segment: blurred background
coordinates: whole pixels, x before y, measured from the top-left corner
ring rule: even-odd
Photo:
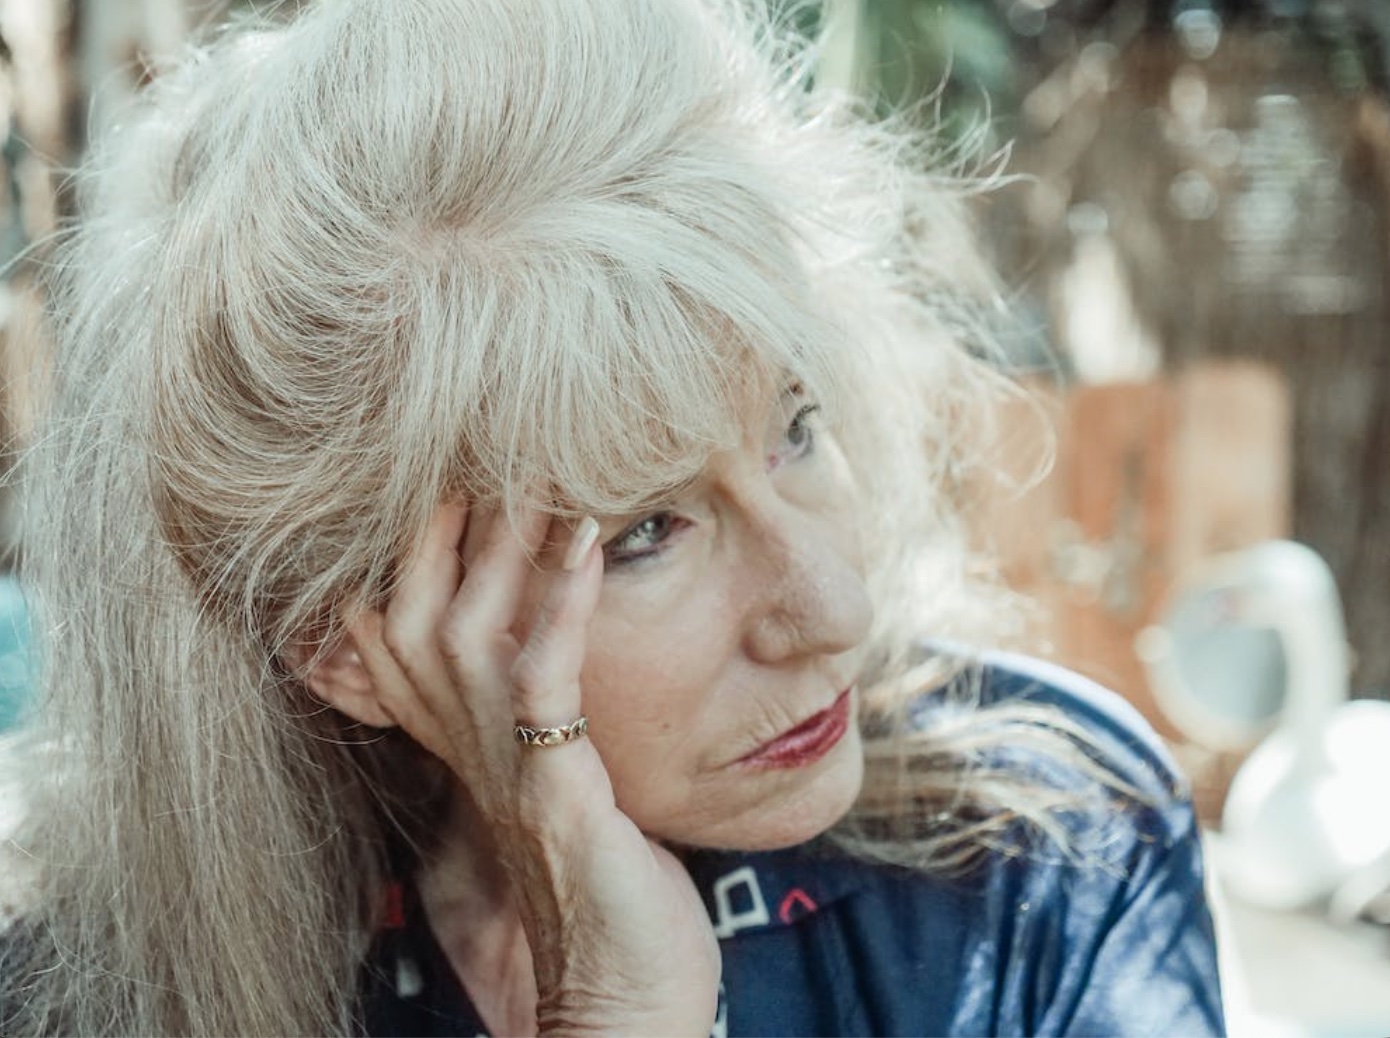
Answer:
[[[1013,479],[977,489],[982,540],[999,554],[1006,578],[1036,601],[1031,646],[1123,692],[1165,736],[1188,773],[1212,842],[1236,1033],[1390,1034],[1390,1027],[1390,579],[1390,0],[768,0],[825,46],[821,77],[883,112],[904,112],[938,135],[943,151],[1005,175],[976,201],[982,235],[1004,275],[1016,321],[1005,337],[1005,361],[1033,392],[999,417],[996,456]],[[0,443],[21,444],[44,383],[46,353],[38,285],[48,237],[73,208],[65,173],[110,110],[154,75],[190,34],[238,5],[197,0],[0,0],[0,351]],[[20,711],[25,671],[18,632],[0,623],[0,729]],[[12,503],[0,496],[0,566],[13,564]],[[23,610],[12,585],[2,585],[0,614]]]

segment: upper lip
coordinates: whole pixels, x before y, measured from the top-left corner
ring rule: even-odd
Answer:
[[[844,686],[836,692],[830,704],[804,717],[738,758],[740,762],[753,758],[767,751],[789,735],[806,726],[813,725],[823,719],[824,715],[834,708],[841,698],[853,688],[852,683]]]

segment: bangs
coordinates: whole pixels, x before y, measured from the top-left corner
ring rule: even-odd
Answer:
[[[485,261],[441,264],[445,277],[465,280],[434,297],[470,303],[452,315],[460,368],[451,383],[462,392],[447,406],[458,422],[454,436],[464,497],[513,508],[529,502],[566,516],[630,514],[671,495],[698,476],[714,452],[737,449],[789,382],[800,383],[811,396],[828,405],[844,334],[816,312],[794,252],[773,232],[747,250],[729,245],[709,228],[692,228],[661,213],[609,204],[601,213],[568,212],[565,221],[538,219],[528,230],[529,241],[490,242]]]

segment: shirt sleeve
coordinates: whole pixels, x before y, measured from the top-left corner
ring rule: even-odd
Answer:
[[[1036,1003],[1043,1008],[1033,1033],[1084,1036],[1199,1036],[1224,1034],[1215,932],[1206,894],[1201,838],[1193,807],[1170,756],[1145,721],[1120,697],[1076,675],[1034,662],[1007,675],[1013,694],[1054,704],[1088,728],[1108,765],[1143,796],[1083,825],[1099,842],[1099,861],[1064,867],[1053,877],[1061,919],[1060,975],[1050,977],[1054,989]]]
[[[1084,1036],[1196,1036],[1225,1034],[1214,930],[1205,892],[1200,841],[1191,807],[1187,800],[1175,800],[1151,815],[1158,824],[1142,826],[1123,878],[1110,899],[1075,912],[1077,925],[1092,929],[1070,942],[1076,956],[1068,968],[1075,973],[1071,996],[1054,1000],[1038,1033]]]

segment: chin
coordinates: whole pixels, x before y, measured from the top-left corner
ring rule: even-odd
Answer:
[[[818,837],[842,819],[854,805],[862,785],[864,770],[863,750],[857,729],[851,725],[850,733],[824,758],[808,768],[751,776],[748,781],[767,783],[771,788],[752,805],[678,841],[689,845],[741,851],[770,851],[794,846]]]

